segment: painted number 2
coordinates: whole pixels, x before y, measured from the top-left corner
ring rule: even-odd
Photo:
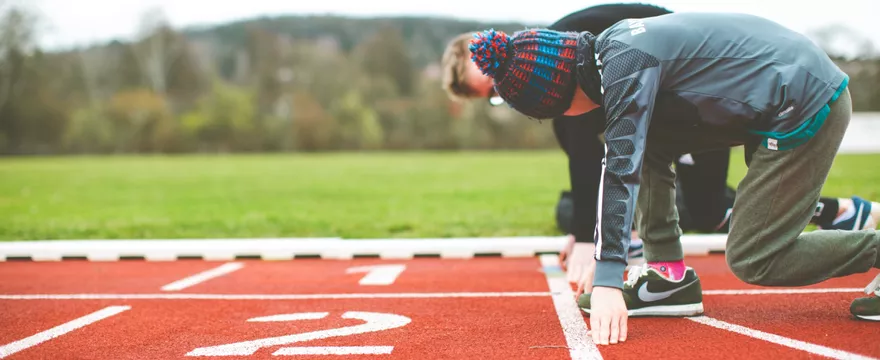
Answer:
[[[241,356],[252,355],[261,348],[335,337],[346,336],[393,329],[407,325],[412,320],[404,316],[393,314],[349,311],[340,316],[344,319],[358,319],[366,322],[363,324],[310,332],[214,346],[197,348],[189,352],[186,356]],[[390,354],[394,346],[333,346],[311,347],[294,347],[288,346],[276,350],[272,355],[375,355]],[[314,313],[295,313],[253,318],[246,321],[253,322],[274,322],[323,319],[330,314],[326,312],[316,312]]]

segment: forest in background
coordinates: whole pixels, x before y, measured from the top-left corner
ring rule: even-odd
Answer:
[[[19,8],[6,8],[0,15],[0,155],[55,154],[195,153],[393,150],[531,149],[557,147],[548,122],[540,124],[521,116],[505,106],[493,107],[483,102],[452,103],[440,87],[439,59],[448,40],[463,32],[492,28],[510,32],[544,24],[494,23],[420,17],[356,18],[333,16],[284,16],[259,18],[198,28],[179,29],[169,26],[160,10],[144,13],[135,39],[62,50],[41,49],[37,43],[39,18]],[[880,54],[867,42],[858,56],[845,57],[827,51],[850,76],[855,111],[880,111]],[[841,27],[816,30],[812,37],[827,50],[836,33],[848,31]]]

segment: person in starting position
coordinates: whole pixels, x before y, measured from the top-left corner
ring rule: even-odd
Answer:
[[[568,161],[571,190],[562,192],[556,207],[556,226],[569,237],[568,243],[561,253],[562,265],[567,270],[568,280],[579,284],[578,293],[591,291],[593,253],[595,249],[592,235],[596,225],[598,190],[602,170],[601,161],[605,152],[600,137],[605,125],[603,107],[585,113],[571,116],[563,114],[553,117],[552,126],[554,134]],[[676,204],[681,232],[714,233],[728,233],[730,224],[729,219],[736,192],[727,183],[731,149],[726,147],[698,153],[681,155],[675,159],[676,181]],[[473,31],[455,36],[447,45],[442,58],[442,86],[452,100],[484,99],[495,107],[504,101],[495,92],[492,78],[483,74],[471,58],[469,46]],[[669,10],[655,5],[632,3],[595,5],[570,14],[549,25],[549,29],[562,32],[571,31],[598,34],[620,21],[627,19],[638,19],[670,14]],[[876,228],[880,213],[880,205],[858,196],[847,198],[821,197],[810,222],[825,230],[856,230]],[[634,231],[628,250],[628,264],[640,264],[643,260],[643,244]]]
[[[512,36],[491,30],[476,34],[469,47],[472,58],[483,74],[492,77],[496,93],[517,111],[536,120],[579,115],[604,107],[604,149],[595,234],[595,275],[592,292],[577,299],[580,307],[589,314],[593,340],[602,345],[626,340],[628,315],[692,316],[703,313],[701,285],[696,272],[685,265],[680,239],[681,233],[676,206],[674,161],[678,156],[743,145],[748,172],[737,188],[726,246],[726,260],[733,273],[744,282],[764,286],[804,286],[880,268],[880,233],[876,229],[804,231],[816,211],[816,204],[849,123],[852,109],[847,76],[809,38],[762,17],[730,13],[677,13],[641,19],[626,19],[597,34],[535,29],[520,31]],[[880,274],[865,288],[868,296],[854,300],[849,310],[860,319],[880,320]],[[641,237],[648,266],[633,268],[623,282],[633,221]]]

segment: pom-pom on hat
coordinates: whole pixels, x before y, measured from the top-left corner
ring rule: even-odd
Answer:
[[[561,116],[568,109],[577,86],[577,81],[574,77],[578,34],[571,32],[561,32],[544,29],[534,29],[517,32],[511,37],[503,32],[490,29],[474,35],[470,44],[471,58],[484,74],[493,78],[497,93],[513,108],[525,115],[537,119],[545,119]]]

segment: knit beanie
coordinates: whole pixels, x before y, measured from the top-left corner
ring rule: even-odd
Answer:
[[[512,108],[529,117],[536,119],[544,119],[562,116],[570,106],[577,86],[577,80],[575,75],[577,42],[578,32],[561,32],[545,29],[533,29],[516,32],[511,38],[503,32],[492,29],[474,35],[469,46],[472,60],[477,64],[483,74],[493,78],[496,91]]]

